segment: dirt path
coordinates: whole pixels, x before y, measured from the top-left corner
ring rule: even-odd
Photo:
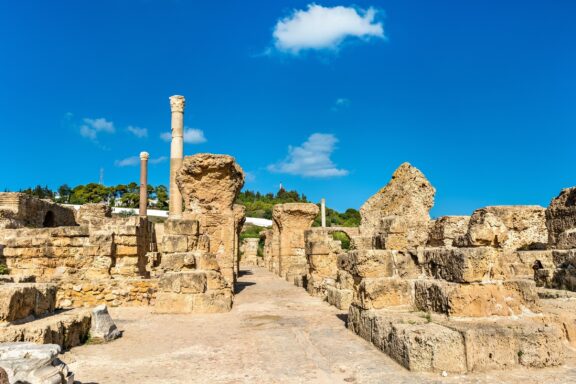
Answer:
[[[81,384],[156,383],[398,383],[563,383],[576,382],[576,369],[575,365],[541,371],[533,370],[517,370],[479,375],[451,375],[445,378],[435,374],[415,374],[407,371],[374,347],[346,329],[344,324],[345,314],[263,269],[256,268],[241,276],[233,310],[229,313],[208,315],[153,315],[148,308],[125,308],[110,310],[124,336],[120,339],[105,345],[87,345],[75,348],[62,358],[71,366]]]

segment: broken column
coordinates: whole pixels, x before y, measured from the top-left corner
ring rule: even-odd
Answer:
[[[232,304],[233,287],[235,280],[235,266],[237,246],[237,227],[243,220],[243,210],[234,209],[234,202],[244,182],[244,172],[230,155],[199,154],[185,158],[177,178],[177,182],[185,202],[185,209],[181,218],[170,217],[164,224],[164,234],[160,245],[161,261],[156,272],[160,277],[155,309],[158,313],[205,313],[230,311]]]
[[[141,168],[140,169],[140,191],[139,210],[139,214],[142,218],[147,216],[147,205],[148,201],[147,184],[147,168],[149,156],[148,152],[140,152],[140,158],[141,162],[140,163]]]
[[[243,265],[256,266],[258,263],[258,250],[260,238],[247,238],[243,240],[241,251],[242,249],[242,257],[241,261]]]
[[[305,247],[304,230],[310,228],[319,211],[317,204],[305,203],[286,203],[273,206],[273,220],[279,232],[279,249],[278,274],[290,281],[294,281],[297,285],[302,286],[308,269],[305,251]]]
[[[192,156],[186,157],[177,178],[177,182],[185,202],[185,210],[182,217],[187,220],[198,220],[200,224],[200,230],[210,238],[210,246],[209,251],[215,255],[225,278],[232,284],[234,280],[234,269],[237,236],[237,227],[243,220],[243,212],[234,209],[234,202],[244,184],[244,173],[233,157],[226,155],[199,154]]]
[[[172,217],[179,217],[182,213],[182,196],[175,179],[182,165],[183,157],[183,119],[185,103],[185,99],[183,96],[175,95],[170,97],[170,103],[172,116],[171,119],[171,127],[172,135],[170,161],[170,184],[169,207],[169,215]]]

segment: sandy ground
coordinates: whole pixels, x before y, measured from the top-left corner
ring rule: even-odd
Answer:
[[[120,308],[110,310],[119,327],[124,333],[122,338],[106,345],[87,345],[75,348],[62,357],[76,374],[76,378],[81,384],[138,383],[349,383],[576,383],[576,364],[573,358],[563,367],[541,370],[514,370],[482,374],[441,376],[437,374],[418,374],[407,371],[374,347],[346,329],[344,313],[260,268],[250,269],[240,278],[233,310],[229,313],[206,315],[154,315],[149,308]]]

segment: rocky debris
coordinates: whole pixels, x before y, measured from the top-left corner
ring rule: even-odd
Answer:
[[[58,359],[60,348],[58,345],[52,344],[39,345],[27,342],[9,343],[0,344],[0,366],[6,373],[10,383],[49,384],[70,384],[74,383],[74,375],[63,362]]]
[[[122,334],[117,327],[109,313],[106,305],[100,305],[92,310],[90,337],[92,341],[101,342],[108,342],[119,338]]]
[[[234,202],[244,183],[244,173],[233,157],[227,155],[203,154],[185,157],[183,163],[176,180],[185,202],[185,211],[194,213],[225,212],[233,209]]]
[[[408,163],[403,163],[394,173],[389,183],[377,193],[366,201],[360,210],[361,216],[361,222],[360,229],[362,236],[378,236],[379,248],[400,250],[413,249],[425,245],[428,238],[428,227],[430,219],[429,212],[434,203],[435,189],[419,170]]]
[[[561,235],[565,232],[576,228],[576,187],[563,189],[559,195],[552,200],[546,211],[546,225],[548,229],[548,241],[551,246],[556,247],[560,239]],[[576,242],[571,242],[569,243],[561,244],[558,248],[568,249],[569,248],[576,248]],[[565,236],[568,237],[574,237],[570,236]]]
[[[548,234],[545,222],[545,208],[538,206],[491,206],[475,210],[470,219],[467,233],[456,240],[455,245],[460,247],[489,246],[510,250],[529,249],[545,249],[548,239]]]

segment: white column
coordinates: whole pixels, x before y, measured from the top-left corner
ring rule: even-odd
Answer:
[[[169,217],[180,217],[182,213],[182,196],[176,183],[176,177],[183,161],[183,119],[185,103],[185,99],[183,96],[175,95],[170,97],[171,115],[171,123],[172,135],[170,161],[170,185],[169,208]]]
[[[147,205],[148,201],[147,184],[147,167],[149,156],[148,152],[140,152],[140,158],[141,162],[140,163],[141,166],[140,171],[140,193],[139,210],[139,214],[142,218],[147,216]]]
[[[325,198],[322,198],[321,201],[321,223],[322,227],[326,227],[326,211]]]

